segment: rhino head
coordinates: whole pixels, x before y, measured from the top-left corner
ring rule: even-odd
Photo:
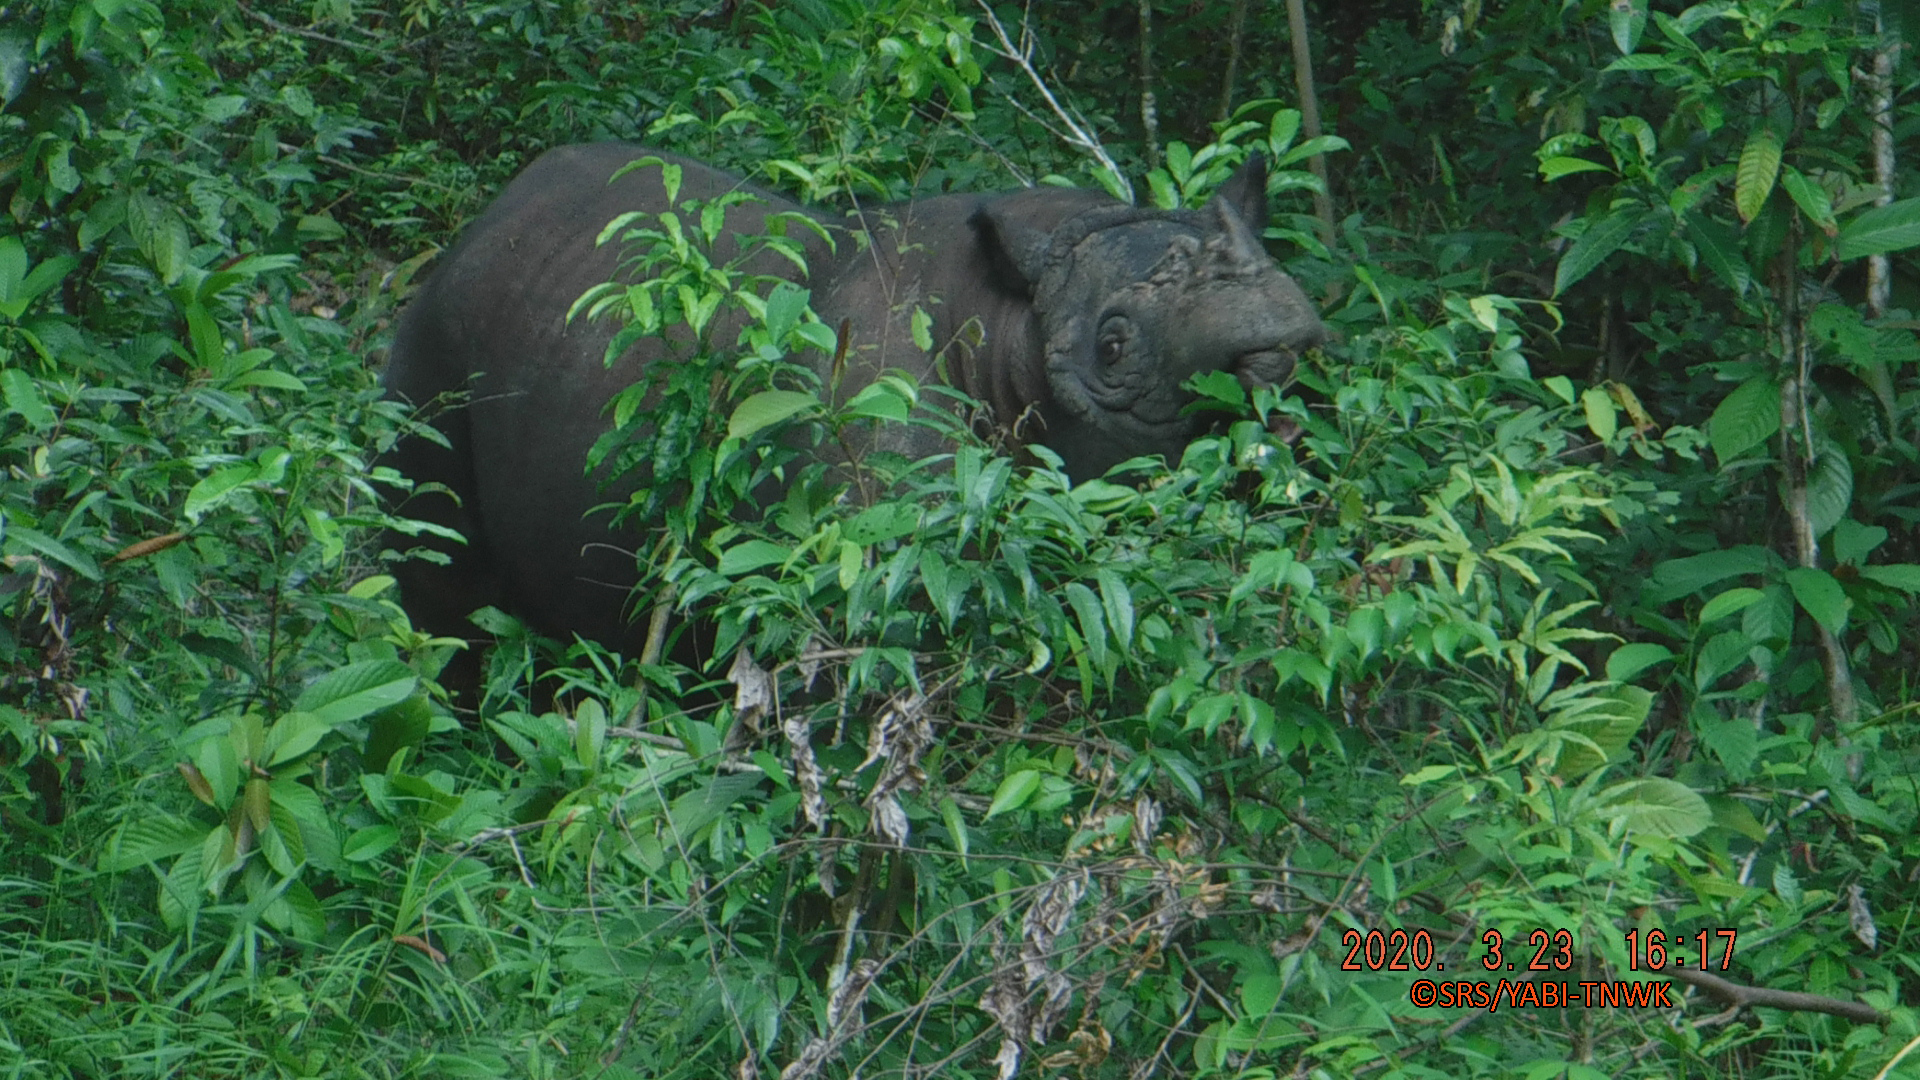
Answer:
[[[1231,371],[1245,387],[1278,386],[1292,377],[1299,353],[1324,341],[1326,330],[1297,284],[1277,267],[1258,241],[1265,222],[1265,162],[1257,154],[1232,176],[1201,211],[1158,212],[1111,204],[1081,211],[1047,232],[1013,219],[995,220],[992,206],[982,211],[1006,256],[1029,286],[1044,338],[1041,360],[1052,401],[1042,441],[1062,454],[1069,475],[1084,480],[1134,456],[1160,454],[1175,463],[1202,423],[1181,413],[1194,397],[1180,385],[1197,373]]]

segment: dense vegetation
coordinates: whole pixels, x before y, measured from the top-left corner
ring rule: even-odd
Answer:
[[[1906,26],[1865,0],[1309,1],[1298,51],[1285,5],[1212,0],[980,6],[961,0],[520,0],[0,0],[0,889],[0,1076],[1920,1076],[1920,895],[1920,618],[1919,184],[1906,178],[1920,124]],[[673,285],[604,293],[640,334],[746,307],[748,341],[718,341],[605,451],[698,481],[691,497],[647,502],[645,610],[701,610],[724,659],[707,670],[531,638],[500,612],[478,710],[456,709],[436,681],[452,649],[413,630],[391,590],[381,529],[411,529],[380,453],[414,418],[379,394],[392,317],[462,223],[543,148],[595,138],[645,139],[826,205],[1048,181],[1194,206],[1255,148],[1277,161],[1270,243],[1337,332],[1283,398],[1204,378],[1195,388],[1223,422],[1180,461],[1071,486],[1044,458],[1006,458],[959,423],[944,467],[862,461],[860,498],[790,448],[939,396],[896,381],[829,411],[786,358],[834,342],[807,322],[806,298],[706,266],[701,209],[638,225],[636,254]],[[1497,1007],[1421,1008],[1417,979],[1510,979]],[[1668,996],[1557,1006],[1551,986],[1672,979]]]

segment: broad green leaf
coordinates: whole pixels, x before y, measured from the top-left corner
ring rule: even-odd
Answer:
[[[1762,590],[1749,587],[1737,587],[1717,595],[1703,607],[1698,617],[1698,623],[1703,626],[1741,611],[1762,599],[1764,595]]]
[[[970,836],[964,816],[955,800],[950,797],[942,797],[939,806],[943,820],[956,851],[961,857],[963,867],[970,850]]]
[[[1868,210],[1851,220],[1839,231],[1838,257],[1844,260],[1904,250],[1920,245],[1920,197],[1901,200]]]
[[[201,517],[222,503],[236,491],[255,480],[259,474],[259,467],[250,461],[225,467],[210,474],[195,484],[186,497],[183,512],[188,519],[197,523]]]
[[[1554,766],[1556,774],[1565,777],[1582,777],[1605,764],[1627,748],[1643,726],[1650,712],[1653,696],[1651,692],[1638,686],[1618,686],[1571,698],[1566,703],[1575,710],[1566,716],[1556,709],[1553,728],[1578,734],[1594,744],[1570,743],[1561,750]]]
[[[296,710],[282,715],[268,731],[266,747],[268,760],[264,764],[269,768],[306,754],[331,730],[331,726],[314,714]]]
[[[1837,234],[1831,199],[1826,190],[1808,179],[1792,166],[1784,166],[1780,176],[1780,184],[1806,216],[1817,226],[1830,236]]]
[[[1707,693],[1717,680],[1738,668],[1747,661],[1754,643],[1743,631],[1734,630],[1721,633],[1708,640],[1701,648],[1697,656],[1693,675],[1696,692]]]
[[[1723,467],[1741,454],[1765,442],[1778,432],[1780,424],[1779,388],[1768,379],[1751,379],[1735,389],[1716,408],[1708,424],[1709,441]]]
[[[841,411],[844,416],[900,421],[908,420],[912,405],[900,392],[895,384],[884,379],[864,387],[849,400]]]
[[[1834,562],[1839,563],[1853,563],[1866,566],[1866,558],[1886,542],[1890,533],[1879,525],[1860,525],[1859,521],[1847,520],[1834,524]]]
[[[1770,649],[1792,641],[1796,609],[1790,590],[1778,581],[1767,584],[1763,591],[1763,599],[1746,608],[1741,621],[1742,630],[1755,642]]]
[[[1538,167],[1543,181],[1551,182],[1567,175],[1590,171],[1613,172],[1609,166],[1586,159],[1569,156],[1557,156],[1544,159]]]
[[[729,420],[728,438],[742,439],[821,405],[819,399],[811,393],[782,390],[766,390],[754,394],[737,404]]]
[[[1597,438],[1604,442],[1611,440],[1617,431],[1617,418],[1614,401],[1605,388],[1592,387],[1583,392],[1581,399],[1587,425]]]
[[[27,372],[17,367],[10,367],[0,371],[0,390],[9,409],[19,415],[36,431],[45,431],[53,427],[57,420],[56,415],[48,405],[38,386]]]
[[[1118,646],[1124,649],[1132,642],[1135,622],[1135,611],[1131,592],[1123,578],[1114,570],[1102,567],[1096,571],[1096,578],[1100,588],[1100,596],[1107,620]]]
[[[1745,295],[1752,285],[1752,274],[1737,238],[1728,227],[1701,214],[1691,214],[1686,217],[1687,233],[1702,261],[1737,297]]]
[[[1683,839],[1699,832],[1712,824],[1712,814],[1704,799],[1694,790],[1674,780],[1655,777],[1631,781],[1608,789],[1603,795],[1609,805],[1610,815],[1632,832],[1644,832],[1672,839]]]
[[[1892,564],[1888,565],[1862,567],[1860,571],[1862,577],[1883,586],[1911,594],[1920,594],[1920,565],[1912,564]]]
[[[1574,385],[1567,376],[1550,376],[1540,381],[1544,386],[1564,402],[1569,405],[1575,404],[1576,396]]]
[[[1785,579],[1799,606],[1830,632],[1837,634],[1845,625],[1850,604],[1840,583],[1824,570],[1805,567],[1795,567],[1786,572]]]
[[[1554,292],[1556,296],[1586,276],[1626,242],[1648,213],[1647,208],[1637,203],[1614,210],[1597,222],[1592,223],[1568,249],[1561,259],[1556,270]]]
[[[1648,19],[1647,0],[1611,0],[1609,10],[1609,26],[1612,38],[1618,50],[1623,56],[1634,54]]]
[[[770,565],[784,563],[792,554],[792,549],[763,540],[747,540],[727,548],[720,556],[717,569],[720,574],[731,577],[736,577]]]
[[[915,307],[910,320],[911,335],[916,347],[925,352],[931,353],[934,346],[931,334],[933,318],[924,308]]]
[[[1778,557],[1766,549],[1753,544],[1665,561],[1655,566],[1647,584],[1653,602],[1662,603],[1688,595],[1700,589],[1730,577],[1767,572],[1777,566]]]
[[[131,818],[115,833],[106,855],[99,859],[99,869],[116,873],[159,862],[197,848],[204,837],[204,826],[189,819],[149,808],[145,812]]]
[[[1781,144],[1770,128],[1762,125],[1750,133],[1742,150],[1736,170],[1735,207],[1742,221],[1750,223],[1759,212],[1774,188],[1781,162]]]
[[[1040,787],[1041,774],[1034,770],[1021,770],[1006,777],[997,789],[985,817],[990,819],[1002,813],[1016,810],[1023,806]]]
[[[39,530],[9,522],[0,528],[0,532],[9,547],[19,545],[64,565],[90,580],[99,580],[102,572],[92,558],[61,541],[46,535]]]
[[[1810,524],[1815,537],[1825,536],[1845,515],[1851,504],[1854,484],[1851,466],[1843,449],[1835,443],[1827,442],[1821,445],[1818,456],[1806,476],[1807,509]]]
[[[1711,706],[1697,706],[1691,723],[1702,741],[1721,761],[1735,780],[1744,780],[1749,774],[1757,756],[1759,737],[1752,720],[1745,716],[1723,717],[1717,715]]]
[[[1241,987],[1241,1001],[1245,1017],[1252,1019],[1266,1018],[1276,1007],[1288,981],[1285,977],[1278,975],[1249,975]]]
[[[419,681],[411,669],[395,660],[371,660],[350,664],[326,673],[307,686],[295,702],[296,710],[312,713],[323,723],[329,727],[361,718],[402,701],[412,693]]]
[[[838,582],[843,591],[851,591],[865,566],[865,548],[847,539],[841,539],[837,556],[838,570]]]
[[[1652,643],[1631,643],[1616,648],[1606,662],[1606,674],[1609,679],[1625,682],[1656,664],[1671,660],[1675,654],[1664,646]]]

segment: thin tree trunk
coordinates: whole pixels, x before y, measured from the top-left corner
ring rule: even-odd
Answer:
[[[1140,100],[1140,111],[1143,128],[1146,161],[1150,169],[1160,165],[1160,154],[1152,48],[1152,13],[1151,0],[1138,0]]]
[[[1780,315],[1781,379],[1781,461],[1784,483],[1783,499],[1791,524],[1797,565],[1816,570],[1819,566],[1819,552],[1808,501],[1808,468],[1816,463],[1806,403],[1810,361],[1804,314],[1799,303],[1799,274],[1791,253],[1798,251],[1802,235],[1798,216],[1789,229],[1787,246],[1778,261],[1778,300]],[[1844,745],[1848,731],[1858,719],[1858,702],[1853,690],[1848,653],[1838,635],[1816,621],[1828,685],[1830,705],[1838,739]]]
[[[1248,5],[1247,0],[1234,0],[1230,22],[1227,63],[1223,77],[1219,104],[1216,112],[1217,120],[1223,123],[1231,116],[1234,95],[1243,48],[1243,38]]]
[[[1321,130],[1303,0],[1286,0],[1303,132],[1308,140],[1320,137]],[[1320,190],[1315,193],[1316,216],[1319,220],[1323,243],[1333,243],[1335,225],[1331,199],[1328,172],[1323,155],[1315,154],[1308,159],[1309,167],[1320,184]]]
[[[1893,117],[1893,85],[1896,56],[1901,45],[1896,32],[1887,27],[1879,4],[1874,4],[1874,19],[1877,42],[1873,65],[1871,119],[1873,130],[1871,145],[1876,183],[1882,191],[1875,201],[1876,205],[1884,206],[1892,202],[1896,169],[1895,147],[1892,129]],[[1889,304],[1891,279],[1889,257],[1885,253],[1868,256],[1868,308],[1870,317],[1883,317]]]

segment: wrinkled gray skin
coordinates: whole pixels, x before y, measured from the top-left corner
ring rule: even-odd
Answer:
[[[1204,210],[1173,213],[1142,211],[1087,191],[1055,189],[938,197],[823,221],[838,231],[836,252],[814,239],[808,251],[814,307],[832,327],[848,319],[853,345],[840,394],[849,396],[891,367],[934,381],[936,360],[913,345],[908,322],[916,305],[932,313],[937,347],[976,316],[986,332],[980,351],[945,365],[952,384],[988,405],[997,421],[1059,453],[1074,480],[1096,477],[1124,459],[1158,453],[1176,461],[1197,427],[1179,412],[1190,398],[1179,385],[1194,373],[1226,369],[1251,388],[1289,379],[1298,353],[1322,340],[1324,329],[1306,298],[1257,243],[1265,216],[1265,165],[1256,159],[1234,175]],[[418,406],[471,388],[471,405],[439,412],[435,422],[452,446],[404,440],[387,460],[416,481],[441,483],[459,495],[418,494],[399,512],[457,528],[469,545],[436,544],[454,560],[444,568],[415,559],[397,565],[405,605],[419,628],[457,638],[475,635],[467,615],[489,603],[514,613],[540,633],[566,640],[574,632],[637,656],[643,636],[624,611],[642,536],[612,534],[602,513],[583,521],[587,509],[616,499],[583,471],[587,449],[609,425],[602,406],[667,352],[659,341],[641,341],[609,371],[602,361],[612,322],[564,321],[570,305],[590,286],[616,277],[617,245],[593,246],[602,226],[623,211],[668,209],[660,168],[645,167],[607,184],[620,165],[651,153],[683,166],[682,198],[710,199],[749,185],[700,163],[628,144],[597,144],[552,150],[529,167],[468,230],[401,317],[386,378],[389,396]],[[892,424],[884,447],[917,458],[947,450],[922,428]],[[767,213],[801,207],[761,191],[765,203],[730,210],[728,232],[757,235]],[[753,269],[792,276],[795,268],[775,256]],[[875,243],[855,243],[854,229],[867,229]],[[736,329],[723,326],[713,340],[730,342]],[[395,536],[401,550],[423,542]]]

